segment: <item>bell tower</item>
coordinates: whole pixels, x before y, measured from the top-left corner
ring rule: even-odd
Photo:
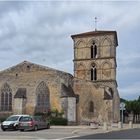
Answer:
[[[74,42],[74,76],[78,78],[83,79],[97,83],[100,82],[115,82],[116,84],[116,66],[117,68],[116,59],[116,48],[118,44],[116,31],[91,31],[93,32],[89,32],[80,34],[73,35],[71,36]]]
[[[97,30],[93,31],[79,34],[76,34],[71,36],[74,42],[74,61],[73,59],[74,65],[74,77],[83,80],[94,83],[94,85],[98,85],[104,87],[104,94],[108,93],[107,94],[111,97],[104,99],[106,103],[110,100],[112,101],[112,105],[113,117],[112,115],[113,120],[118,120],[119,116],[119,102],[120,102],[117,88],[116,73],[117,64],[116,61],[116,48],[118,45],[117,35],[116,31],[98,31]]]

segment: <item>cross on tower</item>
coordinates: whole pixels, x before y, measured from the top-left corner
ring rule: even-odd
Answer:
[[[95,17],[95,31],[97,31],[97,17]]]

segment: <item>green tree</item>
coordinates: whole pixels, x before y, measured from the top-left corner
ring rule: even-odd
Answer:
[[[129,114],[132,113],[133,113],[133,122],[135,123],[136,122],[140,122],[140,95],[137,100],[135,100],[125,101],[126,106],[126,110]]]

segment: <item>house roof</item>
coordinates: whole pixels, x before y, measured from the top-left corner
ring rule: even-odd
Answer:
[[[77,37],[81,37],[94,36],[105,35],[114,34],[116,39],[116,45],[118,45],[117,34],[117,32],[115,31],[106,31],[100,30],[98,31],[92,31],[78,34],[72,35],[71,34],[72,39],[76,38]]]
[[[18,88],[18,89],[14,97],[15,98],[26,98],[26,88]]]

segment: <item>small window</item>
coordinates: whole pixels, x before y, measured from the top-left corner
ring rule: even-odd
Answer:
[[[96,81],[97,79],[97,71],[96,66],[92,66],[91,71],[91,79],[92,81]]]
[[[27,68],[30,69],[30,67],[31,66],[27,65]]]
[[[91,46],[91,58],[97,58],[97,46],[94,42]]]
[[[93,101],[90,101],[89,104],[89,112],[94,113],[94,105]]]

